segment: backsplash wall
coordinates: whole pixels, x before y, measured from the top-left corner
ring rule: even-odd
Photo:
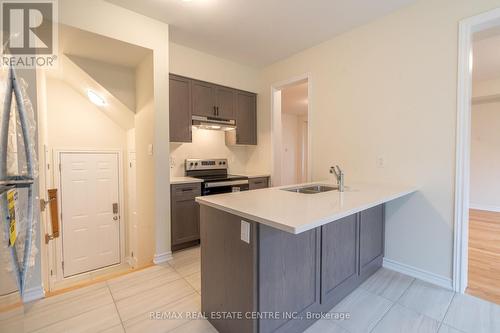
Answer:
[[[199,129],[193,128],[192,133],[192,143],[170,143],[170,172],[171,176],[185,176],[184,161],[188,158],[224,158],[228,159],[229,168],[229,172],[233,174],[244,174],[247,170],[247,163],[249,159],[249,155],[248,148],[244,146],[226,146],[225,141],[225,133],[221,131]]]

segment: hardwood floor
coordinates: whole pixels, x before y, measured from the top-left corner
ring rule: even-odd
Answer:
[[[485,211],[471,209],[469,213],[469,257],[468,284],[467,293],[500,304],[500,213]]]

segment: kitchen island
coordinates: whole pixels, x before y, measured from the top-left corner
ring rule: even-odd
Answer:
[[[315,321],[319,319],[318,314],[326,313],[382,266],[384,250],[385,203],[416,191],[413,187],[372,185],[349,186],[344,193],[336,190],[312,194],[287,191],[289,187],[263,189],[252,191],[199,197],[195,200],[200,203],[202,280],[202,310],[219,332],[302,332]],[[335,186],[322,181],[322,185]]]

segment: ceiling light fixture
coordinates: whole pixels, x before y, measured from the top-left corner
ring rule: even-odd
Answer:
[[[107,104],[106,100],[94,91],[90,89],[87,90],[87,95],[90,101],[96,105],[99,106],[106,106]]]

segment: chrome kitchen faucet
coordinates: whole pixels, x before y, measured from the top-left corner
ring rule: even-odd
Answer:
[[[335,175],[337,181],[338,187],[338,191],[340,192],[344,192],[344,174],[343,172],[337,164],[335,167],[331,166],[330,169],[330,173]]]

